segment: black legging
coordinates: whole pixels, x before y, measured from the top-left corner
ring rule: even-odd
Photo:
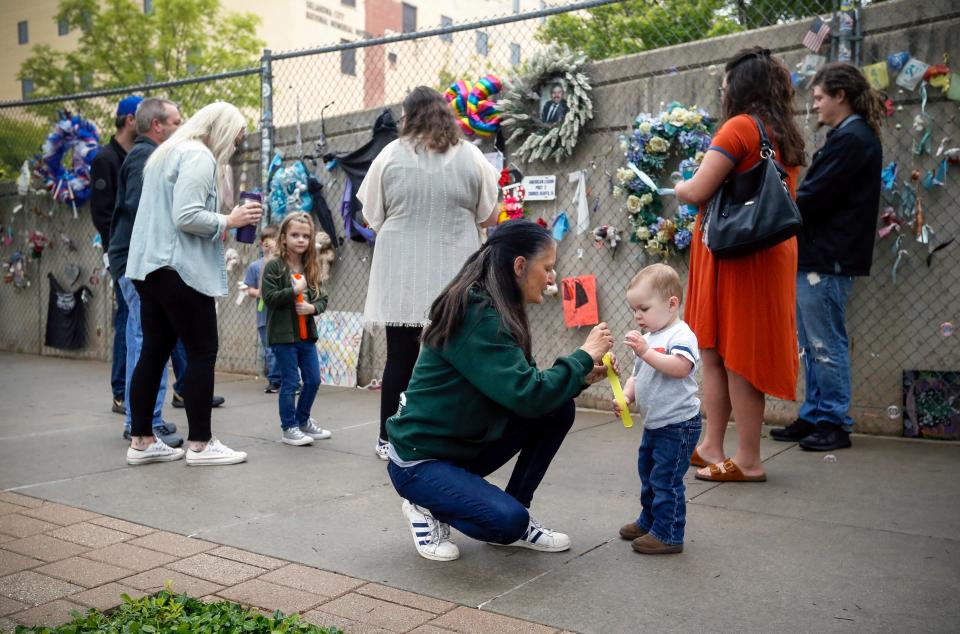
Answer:
[[[381,398],[379,438],[387,441],[386,420],[397,413],[401,393],[407,388],[419,353],[422,327],[418,326],[386,326],[387,355],[381,387]]]
[[[133,436],[151,436],[153,412],[162,374],[178,338],[183,342],[187,357],[187,363],[182,394],[189,427],[188,440],[203,442],[211,439],[211,404],[214,387],[214,371],[218,350],[218,334],[214,299],[186,285],[175,270],[163,268],[150,273],[144,281],[134,281],[140,300],[143,341],[141,354],[129,385]]]

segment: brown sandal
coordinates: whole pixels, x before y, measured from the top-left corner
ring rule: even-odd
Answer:
[[[765,482],[767,478],[765,474],[754,476],[745,475],[735,463],[730,458],[721,463],[709,465],[710,473],[708,476],[703,476],[699,472],[695,474],[695,478],[699,480],[718,482]]]
[[[699,454],[697,448],[695,448],[691,456],[690,462],[691,466],[701,468],[709,466],[710,463],[706,462]]]

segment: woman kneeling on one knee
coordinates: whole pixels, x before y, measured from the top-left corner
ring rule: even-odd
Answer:
[[[553,552],[568,550],[571,544],[568,535],[543,527],[528,512],[534,493],[575,419],[574,396],[606,375],[600,359],[614,343],[607,324],[598,324],[574,354],[558,358],[551,369],[539,370],[533,361],[526,303],[542,303],[542,291],[555,280],[556,244],[546,230],[533,222],[518,220],[501,224],[490,239],[473,255],[430,307],[429,323],[423,334],[421,351],[408,387],[401,398],[399,411],[386,422],[390,442],[388,471],[395,488],[404,499],[402,507],[420,555],[431,560],[453,560],[459,557],[458,547],[450,541],[450,525],[476,540]],[[519,454],[505,492],[483,479]]]

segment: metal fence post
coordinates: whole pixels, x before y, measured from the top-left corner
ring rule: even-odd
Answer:
[[[260,181],[265,194],[268,189],[269,168],[273,151],[273,136],[274,132],[273,123],[272,74],[272,58],[270,49],[264,49],[261,64],[261,106]],[[267,224],[271,221],[269,208],[268,207]]]

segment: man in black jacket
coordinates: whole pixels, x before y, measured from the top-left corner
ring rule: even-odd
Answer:
[[[143,98],[131,95],[121,100],[118,105],[115,120],[116,133],[112,136],[108,144],[99,147],[91,165],[91,177],[92,187],[90,203],[93,223],[100,235],[105,259],[110,237],[110,224],[116,200],[118,175],[121,166],[136,137],[135,111]],[[117,283],[119,276],[113,274],[114,292],[115,299],[113,356],[111,376],[112,397],[112,412],[125,414],[124,402],[125,388],[125,325],[127,320],[128,308]]]
[[[813,103],[820,125],[830,127],[824,146],[815,153],[810,168],[796,194],[804,225],[798,239],[797,326],[806,383],[805,399],[796,421],[787,427],[773,430],[770,437],[784,441],[798,441],[803,450],[828,451],[849,447],[853,421],[848,412],[851,401],[850,361],[845,323],[845,309],[855,276],[870,275],[881,187],[882,149],[879,137],[884,104],[856,67],[843,62],[824,65],[812,81]]]

